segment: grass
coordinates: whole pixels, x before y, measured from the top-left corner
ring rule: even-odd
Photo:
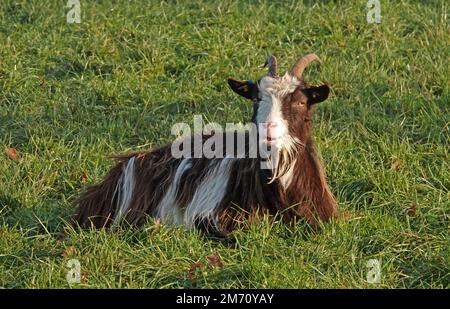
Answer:
[[[81,24],[66,24],[66,1],[4,0],[0,5],[0,148],[15,148],[18,154],[16,161],[0,152],[0,286],[11,288],[100,287],[197,288],[450,288],[450,172],[449,163],[450,99],[449,95],[450,43],[447,1],[381,1],[382,24],[367,24],[365,1],[298,1],[277,3],[261,1],[228,2],[174,1],[105,1],[81,0]],[[106,231],[74,231],[65,224],[74,209],[71,203],[88,185],[100,181],[111,165],[110,155],[159,145],[172,141],[171,126],[178,121],[192,123],[194,114],[202,114],[204,120],[222,123],[244,121],[250,118],[251,106],[227,88],[226,77],[257,78],[266,72],[261,66],[269,53],[277,55],[282,69],[287,70],[298,56],[312,51],[320,55],[324,65],[312,67],[304,74],[314,84],[326,79],[334,87],[330,99],[319,107],[315,119],[315,139],[325,163],[330,184],[347,219],[329,223],[313,233],[303,222],[291,225],[263,220],[233,234],[230,241],[209,239],[199,234],[150,222],[141,230],[125,229],[114,233]],[[66,280],[67,261],[72,258],[80,259],[82,283],[69,285]],[[368,259],[378,259],[381,263],[381,282],[375,285],[366,281]]]

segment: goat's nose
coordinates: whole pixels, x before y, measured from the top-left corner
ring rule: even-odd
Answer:
[[[266,127],[272,129],[277,127],[279,125],[275,122],[268,122],[266,125],[268,126]]]

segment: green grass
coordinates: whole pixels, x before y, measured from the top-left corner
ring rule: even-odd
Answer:
[[[366,23],[366,1],[298,1],[278,3],[255,1],[218,3],[194,1],[104,1],[82,0],[82,24],[66,24],[66,1],[4,0],[0,7],[0,287],[48,287],[255,288],[450,288],[450,170],[449,166],[450,106],[449,88],[450,64],[449,6],[447,1],[381,1],[382,24]],[[249,120],[252,106],[227,89],[226,78],[258,78],[266,72],[261,66],[269,53],[277,55],[280,67],[287,70],[299,55],[315,51],[323,60],[323,66],[313,66],[304,74],[314,84],[326,79],[333,87],[330,99],[318,107],[315,120],[315,139],[325,163],[330,185],[348,219],[329,223],[313,233],[303,222],[290,226],[266,220],[234,233],[229,241],[209,239],[199,234],[150,222],[141,230],[125,229],[114,233],[106,231],[73,231],[65,224],[74,209],[71,203],[89,184],[100,181],[112,164],[107,156],[131,150],[145,149],[172,141],[170,129],[175,122],[193,122],[193,114],[202,114],[205,121],[222,123]],[[71,258],[79,259],[83,276],[81,284],[70,285],[66,282],[67,262]],[[380,284],[369,284],[366,280],[368,259],[380,259],[382,268]],[[3,151],[4,147],[16,147],[19,159],[11,161]],[[223,267],[209,265],[207,256],[219,256]]]

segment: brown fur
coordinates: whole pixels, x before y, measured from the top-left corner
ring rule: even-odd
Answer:
[[[200,221],[195,223],[197,227],[210,233],[227,233],[239,227],[241,222],[260,217],[265,214],[273,215],[280,213],[284,221],[288,222],[298,217],[304,217],[313,225],[321,221],[326,221],[336,215],[336,202],[328,186],[320,163],[316,157],[312,141],[310,138],[304,147],[299,146],[293,177],[288,188],[283,189],[278,180],[270,183],[271,171],[260,168],[260,159],[248,158],[238,159],[233,162],[225,196],[218,208],[219,225],[218,229],[209,222]],[[131,157],[136,156],[135,173],[136,183],[132,201],[125,219],[129,223],[136,226],[140,226],[144,224],[147,215],[152,215],[172,182],[180,160],[172,158],[170,154],[170,147],[166,146],[152,151],[129,154],[118,158],[118,163],[101,183],[90,187],[78,200],[79,207],[74,217],[75,222],[83,228],[93,225],[98,228],[110,226],[115,214],[116,199],[113,195],[119,178],[126,163]],[[185,207],[190,201],[204,178],[214,165],[219,163],[220,159],[191,159],[192,167],[184,172],[180,179],[176,197],[177,203],[181,208]]]
[[[306,95],[308,86],[303,80],[297,89],[290,95],[285,98],[283,102],[283,116],[289,123],[290,134],[297,137],[304,146],[297,147],[297,154],[292,181],[286,191],[286,197],[288,205],[296,205],[296,213],[306,218],[310,224],[316,224],[319,220],[326,221],[333,217],[337,214],[337,203],[327,183],[324,171],[321,163],[317,157],[315,147],[311,137],[312,125],[312,121],[315,110],[315,105],[309,103],[310,98]]]
[[[293,160],[285,164],[294,164],[291,181],[285,189],[278,179],[270,183],[273,171],[260,168],[261,158],[251,158],[233,159],[225,195],[217,208],[218,227],[205,219],[195,222],[196,226],[211,233],[227,233],[237,228],[242,221],[261,217],[266,214],[273,215],[280,214],[286,223],[298,217],[304,217],[310,224],[315,225],[320,221],[327,221],[337,214],[337,203],[328,186],[323,168],[316,154],[311,135],[314,104],[322,101],[328,97],[329,88],[325,89],[318,87],[309,88],[302,80],[297,89],[283,99],[282,114],[289,124],[289,134],[296,137],[300,142],[296,147],[294,157],[286,160]],[[92,225],[98,228],[110,226],[115,216],[117,199],[114,193],[123,170],[128,160],[135,156],[135,184],[132,199],[124,220],[135,226],[143,225],[147,216],[156,214],[156,210],[168,189],[173,184],[175,175],[181,160],[172,157],[170,144],[154,150],[134,153],[118,157],[118,162],[101,183],[91,187],[77,200],[78,208],[74,217],[75,223],[84,228]],[[176,192],[176,207],[183,209],[189,204],[201,184],[210,171],[219,163],[221,159],[193,158],[189,159],[192,166],[181,175]],[[257,103],[254,99],[254,113],[257,112]],[[246,152],[250,148],[246,137]],[[203,143],[211,136],[203,136]],[[252,118],[255,121],[255,113]]]
[[[297,205],[295,208],[297,216],[305,217],[310,224],[315,225],[320,221],[327,221],[332,218],[337,214],[337,203],[326,181],[326,178],[322,166],[316,156],[314,146],[311,139],[309,139],[305,148],[300,150],[300,154],[297,158],[295,165],[292,181],[286,191],[286,198],[288,205]]]
[[[114,195],[116,187],[124,166],[128,160],[134,156],[136,157],[135,170],[135,179],[137,179],[134,189],[133,198],[125,219],[130,224],[137,226],[141,226],[145,221],[146,215],[151,215],[161,200],[173,180],[177,168],[180,160],[171,157],[170,145],[150,151],[138,152],[118,157],[118,163],[111,170],[104,180],[99,184],[89,187],[87,191],[76,201],[78,207],[73,219],[76,225],[86,228],[92,225],[97,228],[106,227],[110,226],[114,217],[116,209],[117,199]]]
[[[98,228],[103,227],[107,227],[111,224],[115,211],[115,206],[116,200],[114,196],[115,188],[119,178],[120,178],[125,160],[125,158],[119,160],[116,166],[112,168],[104,180],[99,184],[89,187],[85,193],[76,200],[78,207],[73,217],[73,221],[81,227],[83,228],[87,228],[92,225]]]
[[[259,159],[245,159],[237,160],[233,166],[225,198],[220,205],[218,212],[220,220],[219,232],[226,233],[238,228],[242,222],[267,214],[271,215],[280,214],[284,222],[289,222],[296,218],[304,217],[311,225],[315,225],[320,221],[328,221],[337,214],[337,203],[327,184],[324,172],[319,161],[316,157],[311,139],[304,148],[298,149],[292,183],[284,190],[278,180],[268,184],[271,175],[270,171],[259,168]],[[211,232],[218,232],[212,230],[212,226],[202,222],[202,227]]]

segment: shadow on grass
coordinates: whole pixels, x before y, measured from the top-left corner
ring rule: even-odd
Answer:
[[[349,182],[338,182],[335,186],[337,193],[339,202],[350,202],[357,207],[363,207],[364,205],[371,204],[373,199],[373,191],[376,189],[374,183],[369,180],[363,178],[359,178]]]
[[[53,57],[49,59],[50,64],[45,70],[45,77],[56,80],[61,81],[71,78],[77,77],[87,73],[91,73],[97,76],[105,76],[112,75],[115,67],[111,64],[103,64],[96,62],[90,62],[86,64],[82,63],[79,59],[70,59],[66,57]]]
[[[0,195],[0,223],[5,224],[9,226],[18,228],[29,235],[34,235],[46,233],[61,233],[65,225],[64,219],[68,217],[69,213],[69,210],[56,206],[56,201],[41,205],[37,205],[30,207],[26,207],[18,200],[9,196],[4,195]]]

